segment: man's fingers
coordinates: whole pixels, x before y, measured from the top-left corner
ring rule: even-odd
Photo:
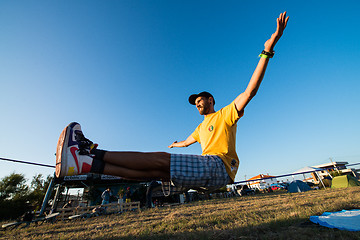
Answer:
[[[289,18],[290,17],[288,17],[285,15],[287,14],[285,10],[283,17],[283,21],[282,22],[284,23],[284,27],[286,27],[287,22]]]
[[[281,13],[278,19],[278,25],[279,31],[281,34],[286,27],[289,17],[286,17],[287,12],[286,11],[283,13]]]
[[[280,23],[284,23],[286,16],[286,10],[283,14],[282,12],[278,18],[280,22]]]
[[[283,28],[281,22],[281,21],[278,17],[277,22],[277,28],[275,34],[274,32],[275,37],[277,37],[282,34]]]
[[[288,16],[285,21],[284,29],[287,25],[287,23],[289,19],[289,16]]]
[[[173,148],[174,146],[172,145],[178,142],[176,141],[174,141],[170,146],[169,144],[168,148]]]

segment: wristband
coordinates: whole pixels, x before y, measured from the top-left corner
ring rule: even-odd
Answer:
[[[265,55],[269,57],[267,58],[272,58],[274,56],[275,52],[276,51],[268,52],[264,50],[263,50],[260,55]]]
[[[266,59],[271,58],[269,56],[264,54],[260,54],[259,57],[261,58],[265,58]]]

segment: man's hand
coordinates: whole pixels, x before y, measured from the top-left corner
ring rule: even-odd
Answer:
[[[191,135],[184,141],[176,142],[178,141],[176,141],[172,143],[172,144],[168,146],[168,148],[179,147],[186,147],[196,142],[196,141]]]
[[[175,141],[170,145],[167,147],[170,148],[176,147],[176,143],[177,143],[179,142]]]
[[[289,19],[289,17],[286,17],[286,10],[285,12],[280,14],[280,15],[277,19],[277,28],[275,32],[275,33],[272,34],[270,39],[266,41],[264,45],[265,49],[264,50],[268,52],[272,52],[276,44],[281,37]]]

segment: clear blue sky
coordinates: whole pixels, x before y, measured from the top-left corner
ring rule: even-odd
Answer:
[[[290,17],[287,29],[275,49],[276,53],[270,64],[258,94],[246,108],[245,115],[238,123],[237,150],[241,162],[236,181],[262,173],[275,175],[290,173],[304,167],[329,162],[329,157],[336,161],[360,162],[359,92],[360,38],[358,12],[360,8],[358,1],[273,1],[197,1],[84,1],[5,1],[0,3],[0,157],[16,159],[54,165],[57,140],[62,129],[73,120],[81,123],[86,136],[107,150],[156,151],[201,154],[200,143],[187,148],[167,149],[170,142],[186,139],[203,119],[195,108],[187,102],[188,95],[206,90],[214,94],[216,101],[216,110],[228,104],[244,90],[254,70],[264,43],[276,28],[275,18],[285,9]],[[47,175],[54,172],[50,169],[0,161],[0,178],[13,172],[24,173],[28,179],[38,172]]]

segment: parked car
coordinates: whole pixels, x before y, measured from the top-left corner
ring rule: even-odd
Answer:
[[[270,186],[272,190],[274,190],[287,189],[287,185],[282,183],[273,183],[275,184],[271,184]]]
[[[238,185],[236,186],[237,190],[237,191],[240,196],[253,195],[255,194],[255,190],[254,190],[250,188],[246,185]]]

